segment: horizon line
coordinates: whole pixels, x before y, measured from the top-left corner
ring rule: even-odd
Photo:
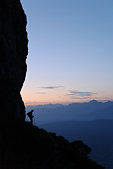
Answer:
[[[84,101],[72,102],[24,102],[25,106],[31,106],[42,105],[46,105],[51,104],[52,105],[57,104],[66,105],[76,103],[87,103],[92,101],[103,102],[101,103],[109,102],[109,101],[113,102],[112,98],[110,101],[110,99],[108,100],[99,100],[93,99],[91,100]]]

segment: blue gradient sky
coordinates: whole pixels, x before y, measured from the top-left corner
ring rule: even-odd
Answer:
[[[28,67],[27,76],[24,86],[21,93],[24,101],[27,104],[60,103],[79,102],[87,101],[92,99],[103,100],[113,100],[113,0],[21,0],[24,9],[27,16],[28,23],[27,27],[29,42],[29,54],[27,60]]]

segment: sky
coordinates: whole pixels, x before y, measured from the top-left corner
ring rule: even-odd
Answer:
[[[60,103],[65,104],[75,102],[86,102],[92,100],[92,99],[104,101],[113,100],[113,0],[21,0],[22,5],[27,16],[27,28],[29,43],[28,45],[29,49],[29,53],[27,57],[27,70],[26,79],[23,87],[21,93],[24,101],[26,105],[33,104],[37,104]]]

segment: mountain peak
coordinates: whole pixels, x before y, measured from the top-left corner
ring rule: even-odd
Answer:
[[[92,100],[88,103],[91,103],[93,104],[100,103],[96,100]]]

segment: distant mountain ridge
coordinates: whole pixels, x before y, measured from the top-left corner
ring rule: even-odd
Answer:
[[[27,107],[26,110],[29,111],[34,108],[34,124],[40,127],[45,129],[50,132],[54,132],[58,135],[62,135],[70,141],[77,140],[83,140],[83,142],[89,145],[92,149],[91,157],[98,161],[101,164],[105,165],[107,169],[112,169],[113,167],[112,156],[113,158],[113,134],[112,136],[113,130],[113,102],[111,101],[105,102],[101,102],[94,100],[91,101],[87,103],[74,103],[67,105],[47,105],[35,106]]]
[[[88,120],[105,119],[113,119],[113,102],[111,101],[105,102],[101,102],[94,100],[91,101],[87,103],[73,103],[68,105],[54,104],[31,106],[27,106],[26,109],[27,112],[31,110],[32,109],[34,109],[34,113],[35,119],[36,124],[59,121],[64,121],[77,120],[81,121],[80,120],[84,121]]]
[[[43,105],[30,105],[26,106],[28,110],[29,109],[35,108],[33,109],[42,108],[56,108],[64,106],[61,104],[45,104]]]

